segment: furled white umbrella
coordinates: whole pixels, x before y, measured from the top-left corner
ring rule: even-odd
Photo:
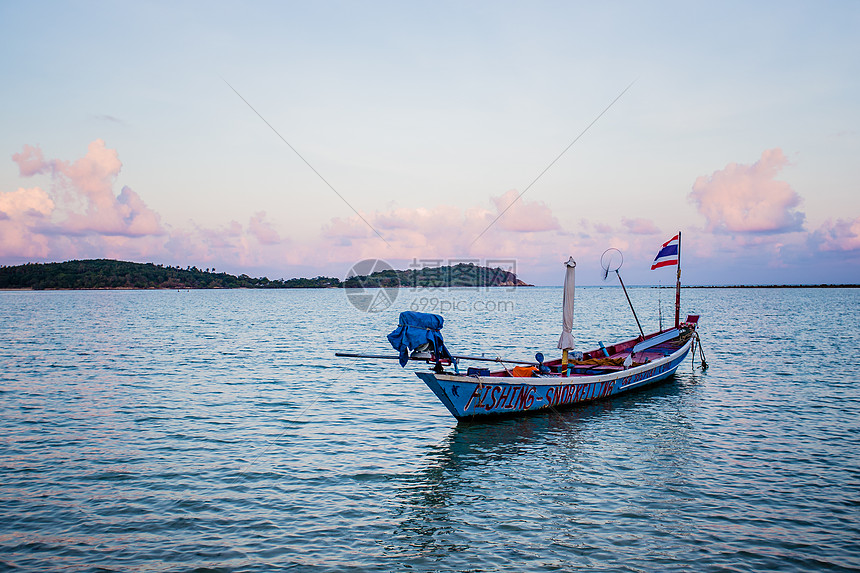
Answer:
[[[568,361],[568,351],[573,349],[575,342],[572,333],[574,306],[575,274],[575,268],[576,264],[572,257],[565,263],[566,271],[563,294],[563,329],[558,344],[558,348],[563,350],[563,355],[562,362],[565,372]]]

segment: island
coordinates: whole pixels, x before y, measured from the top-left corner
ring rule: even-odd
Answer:
[[[0,267],[0,289],[61,290],[92,289],[218,289],[241,288],[386,288],[530,286],[510,271],[464,263],[450,266],[428,267],[420,269],[378,271],[368,275],[347,277],[344,281],[334,277],[295,278],[270,280],[266,277],[254,278],[244,274],[236,276],[210,268],[200,269],[194,265],[184,268],[151,263],[140,263],[107,259],[93,259],[51,263],[29,263],[21,265]]]

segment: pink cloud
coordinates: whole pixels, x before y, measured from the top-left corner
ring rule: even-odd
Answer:
[[[622,218],[622,223],[630,233],[638,235],[649,235],[658,234],[660,231],[652,221],[642,218],[636,218],[632,219]]]
[[[117,214],[122,217],[122,222],[125,228],[125,233],[119,233],[131,236],[158,235],[163,233],[160,221],[160,216],[154,211],[148,208],[142,199],[130,188],[124,185],[117,199]]]
[[[93,233],[106,235],[142,236],[164,234],[158,214],[148,208],[138,194],[128,187],[123,187],[118,196],[114,194],[113,186],[122,166],[116,150],[108,149],[100,138],[90,143],[86,156],[73,162],[52,161],[54,174],[66,178],[76,200],[84,206],[85,212],[70,212],[66,220],[58,223],[63,232],[80,234]]]
[[[281,242],[281,238],[277,232],[265,218],[267,213],[261,211],[253,215],[249,224],[249,231],[261,244],[268,245],[272,245]]]
[[[16,192],[0,193],[0,212],[8,219],[20,217],[36,217],[43,218],[49,216],[54,208],[54,203],[48,194],[40,188],[37,187],[28,189],[20,188]]]
[[[54,209],[54,203],[46,192],[37,187],[28,189],[21,188],[14,192],[0,193],[0,257],[46,257],[50,250],[48,239],[35,230],[39,226],[44,224]]]
[[[198,266],[203,265],[213,265],[220,269],[239,273],[254,268],[277,268],[283,277],[286,266],[320,257],[320,244],[308,249],[293,244],[287,239],[282,238],[270,223],[266,221],[264,212],[259,212],[251,217],[247,225],[243,225],[235,220],[221,226],[209,228],[194,226],[189,230],[171,229],[168,236],[163,242],[162,256],[165,260],[190,261]]]
[[[698,177],[689,196],[698,206],[698,210],[706,218],[706,229],[710,232],[751,233],[782,233],[800,231],[805,217],[804,213],[795,211],[801,200],[799,195],[787,183],[775,180],[776,175],[788,162],[782,151],[776,148],[763,152],[759,160],[751,165],[731,163],[722,170],[716,171],[711,175]]]
[[[53,206],[49,224],[41,223],[42,232],[62,235],[113,235],[135,237],[164,234],[159,215],[147,207],[144,201],[130,187],[123,187],[118,195],[114,194],[113,186],[122,166],[116,150],[108,149],[100,138],[90,143],[86,155],[74,161],[45,160],[41,148],[25,145],[21,153],[13,155],[13,160],[18,164],[22,177],[49,173],[52,184],[49,189],[49,199]],[[12,201],[12,197],[7,197],[6,202]]]
[[[43,172],[51,167],[44,161],[42,150],[37,146],[24,145],[22,152],[13,155],[12,158],[14,162],[18,164],[21,176],[31,176]]]
[[[515,190],[500,196],[488,198],[493,208],[476,205],[439,205],[413,208],[391,207],[386,210],[363,214],[364,218],[385,237],[385,243],[358,217],[336,218],[324,227],[322,238],[324,246],[318,249],[315,258],[328,263],[354,261],[370,257],[382,257],[393,260],[456,260],[470,258],[514,257],[519,253],[527,252],[532,256],[541,256],[549,252],[552,259],[566,260],[566,254],[580,239],[562,229],[548,206],[540,202],[518,201],[495,224],[491,224],[516,196]],[[486,229],[486,233],[476,242],[478,235]]]
[[[375,250],[384,249],[386,256],[394,258],[410,258],[418,249],[425,249],[431,244],[440,249],[451,250],[462,249],[466,243],[464,235],[464,216],[460,209],[442,205],[437,205],[432,208],[421,207],[415,208],[392,208],[386,211],[363,214],[366,221],[386,239],[384,244],[366,223],[355,216],[344,219],[334,218],[323,229],[322,239],[330,245],[330,249],[324,249],[327,256],[350,259],[348,252],[358,254],[371,253]]]
[[[559,222],[547,205],[539,201],[528,201],[524,199],[517,200],[519,193],[513,189],[499,197],[491,197],[498,214],[505,213],[494,223],[501,229],[516,232],[538,232],[556,230],[560,228]]]
[[[354,239],[367,239],[375,236],[373,230],[369,228],[367,224],[356,216],[344,218],[335,217],[322,227],[322,236],[330,239],[334,239],[343,244],[349,244]],[[385,229],[384,221],[377,223],[376,229]]]
[[[819,251],[851,251],[860,250],[860,216],[851,220],[847,220],[839,219],[835,221],[829,220],[824,223],[812,236],[812,241],[818,244]]]
[[[89,198],[91,202],[99,206],[107,207],[112,203],[113,195],[112,185],[122,166],[116,150],[108,149],[103,140],[97,139],[89,144],[87,153],[84,157],[72,162],[57,160],[51,162],[55,171],[67,177],[76,190]]]
[[[124,187],[118,196],[99,196],[96,201],[91,201],[85,213],[69,212],[66,218],[58,223],[54,231],[55,233],[84,235],[89,234],[140,237],[151,235],[161,235],[165,233],[161,225],[159,215],[148,208],[138,194],[128,187]]]

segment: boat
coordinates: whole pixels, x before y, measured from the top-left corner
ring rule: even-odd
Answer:
[[[401,313],[398,327],[388,335],[389,342],[399,352],[399,356],[341,353],[335,355],[342,357],[397,359],[403,367],[411,360],[433,364],[432,370],[415,372],[456,419],[461,420],[528,414],[548,410],[558,410],[640,389],[670,379],[692,350],[694,360],[698,343],[703,369],[707,368],[697,330],[700,316],[691,314],[680,322],[680,233],[663,245],[652,269],[673,264],[678,266],[674,327],[647,334],[643,331],[618,270],[623,260],[606,254],[617,249],[608,249],[601,260],[606,274],[616,272],[639,329],[640,336],[608,345],[599,342],[599,347],[585,352],[573,352],[574,340],[572,335],[575,263],[571,257],[565,264],[567,268],[564,290],[562,330],[558,345],[563,354],[560,358],[546,361],[541,353],[536,354],[534,361],[451,355],[440,333],[445,320],[439,315],[409,311]],[[497,362],[501,367],[494,371],[481,367],[469,367],[463,372],[460,367],[461,361]],[[672,263],[666,263],[666,252],[675,255]]]
[[[562,359],[509,368],[502,362],[503,368],[492,372],[488,369],[470,368],[463,374],[443,371],[416,372],[417,376],[429,387],[454,417],[460,420],[470,420],[477,417],[519,414],[549,409],[556,410],[638,389],[660,382],[672,376],[688,355],[696,339],[696,332],[699,316],[691,314],[679,327],[599,348],[583,353],[581,358],[568,361],[566,368],[562,363]],[[434,361],[436,356],[430,356],[427,361]]]

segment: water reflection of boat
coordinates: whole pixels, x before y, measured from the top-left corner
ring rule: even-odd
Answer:
[[[490,466],[508,460],[518,459],[529,451],[542,450],[544,445],[555,442],[563,442],[567,447],[559,451],[560,456],[566,453],[575,454],[576,444],[582,440],[582,435],[602,434],[607,414],[620,408],[630,416],[650,424],[650,412],[656,404],[684,400],[697,382],[695,375],[685,375],[683,378],[636,393],[593,402],[575,409],[556,412],[548,416],[515,417],[490,421],[480,418],[470,422],[465,421],[453,427],[445,438],[430,448],[423,457],[425,467],[423,471],[410,477],[411,491],[422,495],[428,506],[436,506],[448,500],[446,489],[458,482],[460,487],[468,484],[462,472],[473,473],[485,465]],[[671,415],[664,418],[671,427],[686,428],[682,418]]]
[[[573,508],[600,503],[596,491],[612,495],[639,482],[670,481],[685,471],[683,464],[689,460],[689,428],[683,408],[667,407],[688,402],[696,387],[695,379],[686,374],[666,384],[548,415],[516,417],[488,422],[484,419],[456,424],[446,436],[420,454],[418,471],[399,475],[394,483],[393,516],[396,526],[385,550],[392,556],[415,562],[445,561],[448,569],[470,569],[457,559],[467,560],[481,546],[499,547],[503,542],[497,533],[505,530],[510,537],[504,543],[527,544],[529,528],[568,530]],[[656,427],[662,430],[643,443],[643,435]],[[493,563],[483,563],[483,568],[473,564],[472,569],[493,569]],[[552,549],[542,556],[552,562]],[[549,498],[555,500],[549,510],[545,504]],[[656,418],[653,411],[669,412]],[[606,415],[620,410],[624,416]]]

